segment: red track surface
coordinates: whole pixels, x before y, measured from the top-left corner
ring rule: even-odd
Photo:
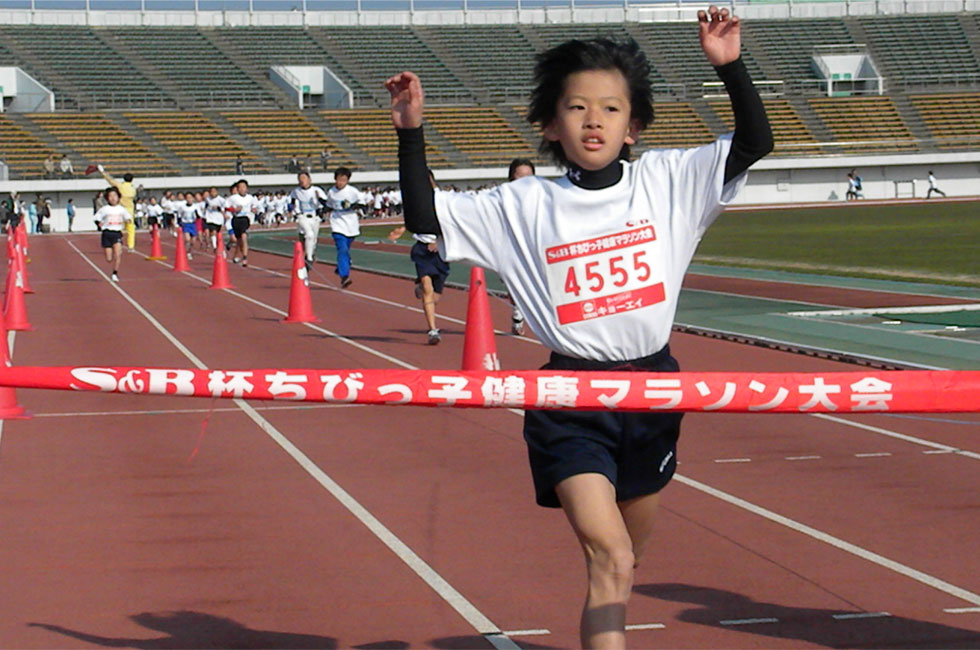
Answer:
[[[0,646],[17,648],[115,646],[146,648],[229,647],[491,647],[470,621],[483,616],[503,631],[549,629],[548,635],[510,635],[521,647],[575,647],[584,575],[579,549],[560,512],[534,507],[518,417],[511,412],[351,407],[277,408],[255,403],[264,418],[474,607],[468,621],[233,402],[19,390],[19,401],[37,415],[32,420],[4,422],[0,442]],[[980,612],[952,613],[943,610],[980,607],[980,565],[976,553],[980,416],[936,416],[930,419],[865,416],[846,420],[904,435],[905,439],[842,424],[841,418],[699,414],[686,416],[678,478],[666,491],[654,544],[639,568],[628,622],[666,627],[628,633],[632,647],[980,647]],[[358,273],[351,291],[313,290],[321,330],[281,323],[280,314],[137,255],[126,255],[119,287],[208,367],[392,367],[396,360],[419,367],[458,367],[463,325],[444,321],[444,343],[438,347],[424,346],[423,321],[407,281]],[[35,331],[16,335],[14,363],[189,366],[194,364],[88,263],[105,270],[96,236],[32,238],[28,312]],[[674,335],[673,350],[686,370],[794,370],[849,369],[841,364],[698,337]],[[287,304],[289,259],[253,254],[253,269],[230,268],[238,293],[281,310]],[[725,500],[726,493],[899,564],[889,568]],[[503,367],[537,367],[547,351],[532,342],[502,335],[497,342]],[[446,291],[439,314],[462,320],[467,305],[464,292]],[[197,255],[191,272],[209,281],[212,258]],[[505,329],[510,310],[494,300],[495,321]],[[890,617],[838,618],[834,614],[891,613]],[[317,268],[332,282],[332,267]]]

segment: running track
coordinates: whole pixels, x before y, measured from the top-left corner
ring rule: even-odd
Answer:
[[[260,648],[575,647],[584,573],[579,550],[560,512],[534,507],[518,416],[508,411],[307,406],[21,390],[17,396],[36,418],[4,422],[0,439],[0,647]],[[819,416],[687,415],[678,477],[665,492],[654,543],[637,570],[628,641],[632,647],[980,647],[980,562],[976,553],[980,416]],[[189,275],[127,254],[118,288],[107,282],[97,236],[32,237],[28,313],[36,331],[15,334],[14,364],[242,367],[459,367],[466,294],[449,290],[440,304],[445,340],[437,349],[424,345],[423,320],[407,281],[359,273],[349,293],[333,290],[332,267],[318,267],[313,298],[318,327],[280,324],[287,301],[289,259],[253,253],[253,269],[230,268],[235,292],[209,291],[211,257],[196,255]],[[676,333],[672,347],[686,370],[848,370],[843,364]],[[528,339],[497,337],[503,367],[534,368],[547,359],[545,349]],[[510,310],[494,300],[497,327],[507,328]]]

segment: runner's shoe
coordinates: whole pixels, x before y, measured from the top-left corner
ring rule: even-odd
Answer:
[[[428,331],[428,345],[438,345],[441,341],[440,331],[437,329],[433,329]]]
[[[341,278],[341,288],[346,288],[352,285],[353,281],[352,280],[349,276],[346,276]]]
[[[113,272],[111,276],[111,280],[114,282],[118,283],[120,280],[117,272]]]

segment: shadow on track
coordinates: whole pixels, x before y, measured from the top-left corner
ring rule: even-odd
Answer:
[[[720,589],[673,583],[636,585],[633,592],[661,600],[694,604],[700,607],[683,610],[677,617],[679,621],[761,636],[800,640],[826,647],[869,648],[980,648],[980,632],[897,616],[885,616],[836,620],[833,615],[846,615],[856,613],[852,611],[785,606],[775,603],[756,601],[744,595]],[[775,618],[778,622],[735,625],[722,625],[721,620]]]

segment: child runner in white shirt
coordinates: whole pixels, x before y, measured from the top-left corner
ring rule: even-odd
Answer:
[[[120,191],[113,186],[106,189],[103,194],[108,204],[101,207],[94,216],[94,220],[99,224],[101,232],[101,245],[104,249],[106,261],[111,264],[112,269],[111,278],[113,282],[119,282],[118,274],[121,258],[123,233],[127,223],[132,221],[133,217],[128,210],[120,205]]]
[[[354,239],[360,234],[358,210],[366,204],[366,195],[350,184],[351,170],[345,167],[339,167],[334,171],[335,185],[327,191],[327,207],[330,211],[330,224],[337,251],[337,266],[335,272],[340,276],[342,289],[353,284],[350,278],[351,264],[350,248]]]
[[[258,209],[255,198],[248,193],[248,182],[242,178],[232,186],[232,193],[226,200],[226,210],[232,215],[231,226],[234,235],[232,247],[234,251],[233,263],[241,263],[243,267],[248,267],[247,257],[248,253],[247,232],[252,220]]]
[[[192,248],[193,242],[197,235],[197,222],[199,210],[199,205],[195,201],[194,193],[188,192],[185,196],[185,201],[177,206],[178,219],[181,235],[184,239],[186,244],[186,255],[187,259],[192,259]]]
[[[219,250],[219,243],[221,243],[221,230],[224,222],[225,200],[222,196],[220,196],[216,187],[211,187],[204,198],[205,208],[205,226],[207,233],[210,247],[216,254],[220,251],[222,255],[225,253],[222,246]]]
[[[327,203],[327,195],[319,186],[313,186],[309,172],[302,171],[298,173],[297,178],[299,185],[291,191],[288,197],[290,209],[296,216],[296,221],[300,240],[303,244],[307,271],[311,270],[316,258],[316,252],[321,222],[319,213]]]
[[[406,71],[386,81],[392,100],[392,119],[399,136],[399,169],[407,227],[414,232],[440,233],[446,260],[466,260],[499,273],[536,336],[553,351],[548,369],[677,371],[667,345],[683,275],[705,230],[744,183],[746,168],[772,149],[772,137],[765,110],[740,58],[740,21],[714,6],[699,13],[701,47],[728,90],[735,117],[735,132],[705,146],[687,150],[652,150],[630,163],[629,148],[653,118],[648,62],[636,42],[617,43],[604,39],[568,42],[538,56],[528,119],[542,128],[542,148],[569,172],[555,183],[532,175],[479,194],[431,192],[424,176],[423,95],[419,77]],[[527,410],[524,429],[538,504],[563,508],[584,551],[589,585],[580,628],[582,647],[625,648],[626,604],[631,592],[634,567],[651,534],[659,493],[675,471],[680,414],[601,411]]]

